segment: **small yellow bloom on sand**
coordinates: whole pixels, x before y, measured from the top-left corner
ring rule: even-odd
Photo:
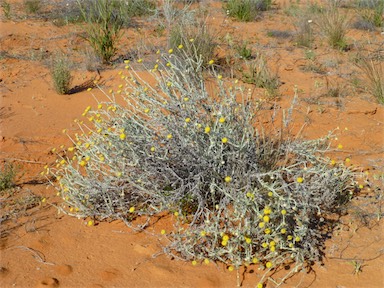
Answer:
[[[346,164],[347,163],[351,162],[351,159],[347,157],[345,160]]]
[[[208,63],[209,65],[213,65],[214,64],[214,60],[210,60]]]
[[[197,265],[197,261],[195,260],[194,260],[191,262],[192,266],[196,266]]]
[[[220,73],[217,77],[220,81],[223,77]]]
[[[220,117],[219,121],[220,123],[224,123],[225,122],[225,118],[224,117]]]
[[[204,133],[209,133],[211,130],[212,129],[208,126],[206,126],[204,131],[206,132]]]
[[[97,108],[100,109],[102,109],[103,105],[102,107],[102,104],[98,104]]]
[[[167,137],[167,139],[172,139],[173,135],[172,137],[172,134],[168,134]]]
[[[70,152],[74,151],[75,148],[73,147],[69,147],[68,150]]]
[[[132,213],[135,211],[135,207],[130,207],[129,212]]]
[[[175,211],[174,214],[175,217],[178,217],[179,216],[179,212]]]
[[[257,288],[263,288],[265,286],[261,283],[258,283],[257,286]]]
[[[93,220],[89,220],[87,223],[87,226],[90,227],[94,225],[94,221]]]
[[[210,262],[211,261],[207,258],[204,259],[204,264],[208,265]]]
[[[330,163],[333,167],[336,163],[336,161],[332,159]]]
[[[119,137],[120,137],[121,140],[125,140],[126,139],[126,135],[123,133],[121,133]]]
[[[232,265],[228,267],[228,271],[230,272],[234,271],[234,267]]]
[[[224,179],[226,183],[227,182],[228,183],[232,181],[232,178],[230,176],[226,176]]]
[[[268,269],[272,267],[273,263],[272,265],[272,262],[268,261],[266,264],[266,268],[268,268]]]
[[[339,149],[343,149],[343,145],[342,144],[338,144],[337,148]]]
[[[192,120],[190,118],[186,118],[185,121],[187,123],[188,123]]]
[[[45,197],[40,201],[43,203],[47,202],[46,201],[46,198]]]
[[[166,233],[166,230],[162,229],[160,233],[163,235],[167,234]]]
[[[150,109],[146,108],[144,111],[145,113],[149,113]]]
[[[253,259],[252,257],[252,262],[253,264],[257,264],[259,261],[255,256]]]
[[[90,86],[87,90],[87,91],[91,91],[92,89]]]
[[[301,177],[299,177],[295,180],[299,183],[303,183],[304,179]]]
[[[358,189],[363,189],[365,187],[361,184],[360,183],[358,187],[360,188]]]
[[[222,143],[224,144],[228,142],[228,139],[225,137],[222,138]]]

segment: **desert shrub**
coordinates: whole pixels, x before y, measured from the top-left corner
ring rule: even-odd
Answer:
[[[245,264],[259,265],[265,272],[262,283],[268,273],[280,266],[293,262],[297,272],[302,265],[321,259],[324,239],[332,229],[332,223],[352,196],[355,188],[354,170],[329,160],[324,154],[330,150],[331,135],[316,140],[303,140],[289,133],[295,101],[287,111],[266,111],[260,108],[260,103],[249,94],[247,89],[235,83],[226,83],[220,75],[215,75],[215,87],[209,86],[196,64],[202,65],[202,59],[198,64],[172,54],[164,53],[154,65],[138,72],[129,68],[118,76],[125,79],[116,92],[110,91],[107,102],[99,102],[96,109],[87,106],[83,114],[90,122],[78,121],[81,134],[69,135],[74,144],[58,153],[57,166],[47,169],[46,173],[55,176],[58,180],[56,187],[64,202],[62,210],[74,216],[101,219],[121,219],[132,226],[131,220],[139,216],[148,216],[163,211],[171,211],[175,217],[175,230],[163,232],[170,242],[164,249],[167,253],[196,264],[200,262],[219,261],[228,264],[230,270]],[[143,228],[141,217],[136,224]]]
[[[257,87],[261,88],[265,88],[270,96],[274,96],[277,94],[277,90],[280,85],[280,81],[279,81],[277,73],[273,73],[269,67],[265,56],[261,53],[257,53],[254,59],[246,63],[247,68],[243,73],[243,81],[250,84],[254,84]]]
[[[11,188],[15,185],[15,178],[18,170],[16,166],[12,164],[8,163],[6,163],[1,167],[0,172],[0,191],[2,191]]]
[[[121,37],[121,30],[124,23],[123,19],[120,13],[116,13],[116,11],[113,0],[95,0],[85,5],[84,3],[78,2],[80,6],[83,18],[86,22],[85,29],[87,34],[85,38],[90,44],[96,53],[102,60],[105,63],[109,63],[111,59],[117,52],[117,44]]]
[[[215,51],[217,44],[214,38],[207,25],[204,21],[192,20],[192,23],[188,22],[187,23],[183,22],[177,25],[173,26],[170,32],[169,41],[170,46],[173,52],[184,59],[192,59],[196,63],[200,63],[200,58],[201,60],[203,69],[209,67],[209,62],[216,59]]]
[[[384,2],[380,0],[360,0],[362,1],[357,1],[356,6],[356,10],[358,19],[354,22],[353,26],[358,29],[372,30],[376,27],[382,27],[384,22],[383,14],[384,12]]]
[[[42,0],[24,0],[24,5],[25,11],[29,14],[34,14],[38,13],[41,9],[42,8],[41,1]]]
[[[225,3],[224,8],[228,16],[235,18],[238,20],[247,22],[255,20],[258,15],[260,11],[264,11],[269,10],[272,4],[272,0],[229,0]]]
[[[382,60],[369,56],[359,55],[355,63],[358,68],[362,71],[365,78],[366,87],[370,94],[376,98],[379,103],[384,104],[384,65]]]
[[[340,10],[338,5],[338,1],[333,2],[329,0],[329,4],[324,11],[324,12],[319,15],[318,22],[319,27],[322,32],[326,38],[330,47],[342,50],[346,49],[347,45],[346,38],[345,38],[349,24],[350,20],[348,16]]]
[[[9,20],[11,17],[11,7],[10,3],[5,0],[3,0],[0,5],[1,7],[5,18]]]
[[[51,63],[51,75],[54,86],[55,89],[57,93],[62,94],[66,94],[70,91],[71,79],[72,81],[71,70],[69,60],[65,55],[61,54],[57,54],[52,58]]]

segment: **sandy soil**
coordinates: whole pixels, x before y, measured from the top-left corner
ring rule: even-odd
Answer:
[[[53,163],[56,157],[50,152],[53,147],[69,144],[69,140],[61,132],[65,128],[72,132],[76,130],[74,119],[79,118],[85,107],[95,103],[94,97],[104,97],[97,89],[81,91],[70,95],[58,95],[53,88],[48,66],[50,56],[58,49],[69,53],[75,62],[73,85],[88,87],[97,78],[105,90],[118,86],[117,73],[125,66],[121,62],[99,73],[87,71],[84,58],[86,43],[79,35],[81,28],[74,24],[58,27],[51,22],[38,19],[7,20],[3,17],[0,23],[0,43],[2,56],[0,60],[0,160],[19,164],[21,172],[11,198],[17,201],[35,195],[47,201],[33,201],[29,208],[24,202],[18,202],[24,210],[18,212],[16,217],[1,223],[0,287],[236,287],[236,273],[227,271],[225,265],[209,263],[193,267],[191,263],[174,260],[161,253],[165,237],[160,234],[161,229],[171,229],[171,216],[163,217],[145,232],[135,233],[119,221],[98,223],[90,228],[86,226],[86,219],[78,219],[58,213],[55,207],[58,202],[53,189],[40,174],[44,165]],[[303,48],[294,46],[292,38],[281,39],[267,36],[269,30],[295,31],[291,20],[283,11],[290,1],[277,1],[279,10],[266,13],[258,22],[242,23],[226,18],[219,2],[205,1],[210,15],[208,19],[217,35],[223,38],[228,34],[236,40],[244,39],[255,49],[260,49],[271,57],[272,65],[278,68],[281,82],[279,105],[286,106],[292,98],[294,86],[298,84],[301,110],[306,112],[297,115],[298,123],[307,123],[304,137],[311,138],[321,136],[334,129],[344,149],[333,156],[340,162],[349,156],[353,165],[358,165],[373,175],[380,173],[380,162],[383,158],[383,135],[384,107],[362,89],[349,85],[354,77],[360,76],[349,60],[356,51],[337,52],[319,40],[316,49],[317,61],[327,66],[327,76],[302,69],[308,63]],[[364,225],[348,215],[326,244],[324,265],[315,264],[309,273],[300,273],[289,279],[285,287],[384,287],[384,221],[380,220]],[[165,45],[164,36],[160,37],[153,31],[153,26],[140,19],[138,28],[128,28],[122,41],[119,53],[127,53],[136,45],[142,45],[142,53],[150,55],[156,46]],[[349,42],[370,43],[373,50],[376,44],[384,41],[384,36],[379,31],[369,32],[350,29],[348,36]],[[255,287],[261,272],[255,267],[240,270],[243,287]],[[340,81],[344,97],[319,96],[325,92],[324,84],[327,79],[333,83]],[[354,273],[353,260],[363,264],[360,273]],[[363,195],[372,196],[373,189],[363,188]],[[367,198],[355,200],[355,205],[362,207]],[[227,45],[220,45],[220,54],[228,51]],[[3,202],[2,209],[9,209],[9,202]],[[320,88],[314,83],[324,83]],[[13,4],[23,1],[9,1]],[[331,63],[338,63],[336,69]]]

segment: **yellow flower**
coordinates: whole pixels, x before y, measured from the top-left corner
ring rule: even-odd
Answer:
[[[156,148],[155,150],[155,147],[151,147],[150,150],[151,152],[155,152]]]
[[[129,212],[132,213],[135,211],[135,207],[130,207]]]
[[[260,261],[255,257],[253,258],[252,259],[252,263],[256,264]]]
[[[332,159],[330,163],[331,163],[331,164],[333,167],[336,163],[336,161]]]
[[[193,40],[195,39],[191,38],[189,40],[191,43],[195,41]]]
[[[261,283],[258,283],[257,286],[257,288],[263,288],[265,286]]]
[[[197,261],[195,260],[194,260],[190,263],[194,266],[198,265],[197,264]]]
[[[284,215],[286,215],[287,212],[284,208],[282,211],[281,209],[281,214]]]
[[[91,91],[92,89],[90,86],[87,90],[87,91]]]
[[[247,244],[251,244],[252,243],[252,239],[248,237],[245,237],[245,241]]]
[[[181,43],[178,47],[178,49],[182,49],[183,47],[183,45]]]
[[[229,183],[230,181],[231,183],[232,179],[230,176],[226,176],[224,180],[225,180],[225,182]]]
[[[301,177],[299,177],[295,180],[299,183],[303,183],[304,179]]]
[[[363,189],[365,187],[361,184],[359,184],[358,188],[361,189]]]
[[[93,220],[89,220],[87,223],[87,226],[90,227],[94,225],[94,221]]]
[[[295,239],[296,242],[300,242],[301,240],[302,239],[298,236],[296,236]]]
[[[170,64],[172,63],[168,62],[166,64],[167,67],[170,67],[172,65]]]
[[[207,231],[201,231],[200,234],[202,237],[205,237],[207,233],[205,232]]]
[[[124,61],[125,64],[129,64],[130,62],[130,60],[124,60]]]
[[[85,158],[86,159],[84,160],[88,162],[90,160],[90,156],[86,156]]]
[[[206,132],[204,133],[209,133],[211,130],[212,129],[208,126],[206,126],[204,131]]]
[[[222,238],[223,241],[228,241],[229,240],[229,236],[228,235],[224,235]]]
[[[75,148],[73,147],[69,147],[68,150],[70,152],[74,151]]]
[[[345,161],[347,163],[348,163],[352,160],[350,158],[346,158]]]
[[[224,117],[220,117],[219,121],[220,123],[224,123],[225,122],[225,118]]]
[[[210,262],[210,260],[206,258],[204,260],[204,264],[208,265]]]
[[[184,97],[184,99],[182,99],[186,102],[190,100],[189,99],[188,97]]]
[[[258,226],[260,227],[258,228],[264,228],[265,227],[265,223],[264,222],[260,222]]]
[[[166,139],[171,139],[173,137],[172,134],[168,134],[166,137],[168,138]]]
[[[270,221],[270,217],[266,215],[263,217],[263,221],[267,223]]]
[[[171,82],[167,82],[166,86],[167,84],[167,87],[171,87],[172,85],[172,83]]]
[[[268,268],[268,269],[272,267],[273,263],[272,265],[272,262],[268,261],[266,264],[266,268]]]
[[[271,197],[273,196],[273,192],[269,191],[271,192],[268,192],[268,196]]]
[[[264,248],[267,248],[268,246],[268,244],[264,242],[260,245]]]
[[[293,236],[292,235],[288,235],[287,237],[287,241],[288,239],[289,241],[293,239]]]
[[[265,234],[270,234],[271,233],[271,229],[269,228],[268,228],[264,230]]]
[[[275,246],[271,246],[270,249],[271,252],[274,252],[276,250]]]
[[[173,49],[169,49],[168,52],[170,54],[174,53],[173,52]]]
[[[343,147],[343,145],[342,144],[338,144],[337,149],[342,149]]]
[[[117,172],[116,175],[117,177],[121,177],[122,176],[122,172]]]
[[[271,246],[275,246],[276,244],[276,242],[272,240],[269,244]]]
[[[149,113],[150,109],[149,110],[148,108],[144,110],[144,113]]]
[[[220,73],[217,77],[220,81],[223,77]]]
[[[225,137],[222,138],[222,143],[224,144],[228,142],[228,139]]]
[[[214,60],[210,60],[208,63],[209,65],[213,65],[214,64]]]
[[[272,211],[270,207],[268,206],[266,206],[263,211],[264,211],[264,214],[267,215],[271,214]]]
[[[126,139],[126,135],[123,133],[121,133],[119,137],[120,137],[121,140],[125,140]]]
[[[83,159],[82,161],[80,161],[79,165],[83,167],[87,164]]]
[[[227,241],[222,240],[224,241],[221,242],[222,246],[226,246],[227,245]]]
[[[175,211],[174,214],[174,216],[178,217],[179,216],[179,212]]]
[[[138,63],[140,63],[144,60],[140,58],[140,59],[137,60]]]
[[[188,123],[192,120],[190,118],[186,118],[185,121],[187,123]]]
[[[228,267],[228,271],[231,272],[235,269],[234,268],[232,265]]]
[[[102,109],[102,104],[98,104],[97,108],[98,106],[98,109]]]
[[[283,228],[280,230],[281,234],[285,234],[286,232],[286,228]]]
[[[167,234],[166,233],[166,232],[163,228],[160,233],[163,235]]]

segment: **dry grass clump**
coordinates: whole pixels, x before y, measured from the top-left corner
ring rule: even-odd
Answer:
[[[71,70],[69,60],[64,54],[57,54],[52,58],[50,70],[51,68],[51,75],[55,89],[58,94],[68,94],[70,90],[71,80],[72,82]]]
[[[83,114],[87,121],[78,121],[81,134],[69,135],[73,145],[58,152],[57,166],[48,168],[45,173],[56,177],[58,183],[53,183],[64,201],[63,211],[74,216],[101,219],[121,219],[131,226],[131,220],[141,216],[149,216],[162,211],[171,211],[176,217],[175,229],[166,235],[170,243],[164,251],[178,258],[191,261],[194,265],[200,262],[218,261],[226,263],[231,271],[243,265],[259,265],[265,272],[259,283],[264,283],[269,273],[282,265],[293,263],[294,270],[287,272],[287,277],[305,265],[322,259],[322,249],[325,239],[332,230],[333,224],[356,190],[355,173],[353,169],[329,160],[325,155],[330,149],[331,135],[315,140],[303,140],[289,133],[294,105],[286,111],[263,112],[259,107],[260,103],[241,86],[235,83],[228,83],[212,69],[216,84],[212,89],[207,89],[207,82],[202,75],[203,60],[183,59],[170,51],[160,55],[154,66],[145,67],[147,82],[126,60],[126,72],[119,73],[124,80],[117,90],[106,93],[109,101],[98,103],[96,110],[88,106]],[[120,96],[125,100],[124,105],[118,104]]]

